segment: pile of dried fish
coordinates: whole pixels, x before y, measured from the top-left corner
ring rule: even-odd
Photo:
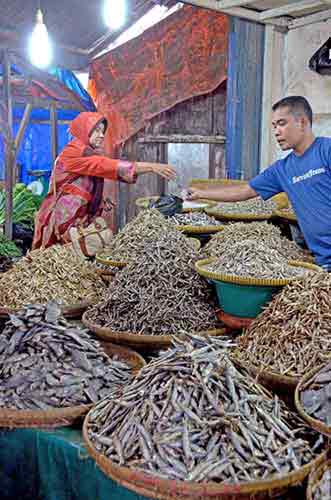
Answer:
[[[138,216],[131,220],[115,237],[111,242],[111,243],[101,254],[111,256],[114,260],[121,261],[130,261],[141,253],[141,246],[144,246],[146,240],[156,240],[160,235],[167,234],[174,233],[176,230],[170,222],[156,209],[150,209],[141,211]]]
[[[170,221],[177,225],[187,225],[200,227],[201,226],[208,226],[221,225],[221,222],[203,212],[188,212],[190,213],[177,214],[170,218]]]
[[[303,268],[290,266],[285,258],[276,250],[270,248],[263,242],[251,239],[247,239],[240,242],[233,243],[231,246],[224,248],[220,257],[206,267],[207,270],[214,272],[238,276],[239,277],[263,279],[288,279],[303,276],[307,274],[308,270]]]
[[[331,469],[327,468],[320,479],[319,479],[318,483],[313,486],[312,489],[312,496],[313,500],[327,500],[331,498]]]
[[[12,269],[0,276],[0,302],[1,306],[15,309],[27,304],[34,303],[44,304],[51,300],[56,300],[65,305],[72,305],[82,301],[97,302],[102,296],[105,289],[105,285],[100,277],[96,274],[92,264],[79,258],[70,245],[55,245],[43,250],[37,250],[24,257],[14,265]]]
[[[157,240],[146,240],[140,247],[140,258],[125,267],[110,284],[104,301],[90,309],[87,313],[87,318],[94,323],[103,327],[108,327],[117,332],[130,332],[138,334],[155,335],[168,335],[176,333],[183,328],[196,332],[215,327],[216,322],[215,311],[210,299],[210,290],[204,279],[199,276],[194,269],[194,265],[199,256],[199,252],[195,250],[190,241],[178,231],[158,236]]]
[[[328,426],[331,426],[331,363],[329,363],[324,367],[308,381],[302,389],[303,389],[300,395],[302,405],[307,413],[314,418],[321,421]]]
[[[263,243],[270,248],[276,250],[288,260],[298,260],[302,261],[307,260],[307,253],[302,250],[295,243],[282,236],[279,228],[264,221],[262,222],[257,222],[245,223],[241,222],[228,225],[220,232],[214,235],[204,249],[207,256],[221,256],[224,249],[246,239],[255,239]]]
[[[250,326],[239,339],[238,346],[234,353],[237,359],[262,370],[269,371],[289,376],[300,377],[315,367],[326,363],[331,357],[331,274],[325,273],[313,273],[304,280],[293,282],[276,295],[261,314],[254,320]]]
[[[217,204],[215,208],[221,212],[228,214],[248,214],[255,215],[253,214],[264,215],[271,215],[274,210],[277,209],[277,204],[271,199],[264,201],[261,197],[257,197],[249,200],[234,202],[222,202]]]
[[[130,383],[133,378],[132,370],[127,364],[108,357],[100,346],[99,342],[93,339],[87,331],[75,328],[60,317],[60,309],[54,302],[47,306],[37,305],[27,307],[8,321],[4,330],[0,337],[0,408],[44,410],[69,407],[97,402],[114,389]]]
[[[174,348],[165,352],[141,370],[130,387],[125,387],[123,392],[114,392],[95,406],[89,415],[88,428],[89,436],[97,450],[117,464],[131,467],[162,478],[197,482],[210,481],[235,483],[268,479],[275,476],[283,476],[299,468],[313,459],[324,439],[308,427],[276,397],[272,398],[267,392],[244,372],[236,369],[227,356],[225,343],[195,337],[187,334],[184,338],[174,340]]]

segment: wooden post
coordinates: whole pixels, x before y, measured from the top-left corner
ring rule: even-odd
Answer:
[[[5,218],[5,234],[7,238],[12,239],[13,229],[13,193],[14,171],[14,147],[15,147],[13,139],[13,123],[12,104],[10,80],[11,75],[9,51],[6,48],[3,52],[3,78],[4,100],[7,112],[8,128],[8,135],[5,147],[5,185],[6,195]]]
[[[20,123],[19,129],[16,135],[14,142],[14,150],[15,148],[14,157],[14,161],[16,162],[17,155],[19,151],[24,134],[29,121],[32,109],[32,104],[28,103],[25,108],[23,117]]]
[[[55,105],[52,105],[50,109],[51,134],[52,159],[54,165],[56,159],[58,155],[58,142],[57,117],[57,113]]]

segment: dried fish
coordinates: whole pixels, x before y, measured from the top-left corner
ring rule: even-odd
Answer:
[[[271,215],[274,210],[277,209],[277,203],[271,199],[264,201],[261,197],[257,197],[252,199],[243,201],[231,202],[222,202],[217,204],[215,208],[224,213],[229,214],[250,214],[267,215]]]
[[[222,223],[214,218],[215,217],[210,216],[203,212],[188,212],[190,213],[178,214],[175,215],[169,219],[173,224],[178,225],[187,225],[200,227],[203,226],[208,226],[221,225]]]
[[[146,240],[140,246],[140,254],[132,262],[119,272],[110,284],[104,301],[87,311],[87,319],[100,326],[109,327],[116,332],[130,332],[138,334],[160,335],[177,333],[183,328],[193,331],[201,331],[211,328],[215,328],[217,324],[214,305],[209,286],[195,271],[194,264],[199,258],[199,252],[194,249],[189,239],[182,235],[178,230],[160,235],[156,240]]]
[[[331,363],[329,363],[320,370],[316,374],[307,381],[300,395],[301,402],[306,412],[314,418],[321,421],[327,426],[331,426]]]
[[[109,392],[130,383],[133,378],[132,368],[115,356],[111,358],[106,354],[98,342],[85,330],[75,328],[59,315],[59,306],[54,302],[47,305],[32,305],[26,307],[8,321],[0,337],[0,408],[23,409],[44,409],[61,408],[94,403],[106,396]]]
[[[315,500],[329,500],[331,497],[331,471],[328,467],[324,472],[322,476],[317,483],[313,485],[312,492],[312,499]]]
[[[242,241],[233,243],[230,247],[224,248],[220,257],[205,268],[211,271],[238,276],[240,277],[266,279],[280,279],[302,277],[311,271],[304,268],[290,266],[287,261],[277,250],[269,248],[265,243],[254,239],[246,239]]]
[[[71,305],[83,301],[96,302],[101,298],[106,287],[101,278],[95,273],[95,269],[88,261],[78,258],[71,245],[54,245],[44,250],[36,250],[24,257],[14,265],[12,269],[0,276],[0,304],[5,307],[16,309],[31,303],[40,303],[45,304],[51,300],[58,300],[64,305]]]
[[[284,403],[272,397],[243,370],[238,370],[230,360],[227,353],[232,344],[229,340],[202,338],[182,332],[183,338],[173,338],[173,348],[163,353],[140,371],[136,379],[121,392],[115,390],[103,401],[95,406],[89,415],[88,434],[97,450],[115,463],[138,469],[150,474],[171,479],[200,482],[211,481],[237,483],[284,475],[311,461],[319,451],[313,446],[320,438],[319,434],[306,426],[295,413],[288,410]],[[278,416],[273,412],[277,408]]]
[[[268,247],[277,251],[285,258],[289,260],[295,260],[304,261],[309,259],[309,255],[304,251],[294,242],[289,240],[281,235],[280,229],[274,225],[264,221],[262,222],[255,222],[245,223],[241,222],[225,225],[224,230],[214,235],[204,248],[205,256],[221,256],[225,249],[245,239],[254,239],[264,244]]]
[[[238,347],[233,354],[238,360],[254,366],[258,369],[295,377],[300,377],[315,367],[327,363],[331,357],[331,274],[320,272],[306,276],[305,280],[295,281],[283,288],[281,292],[274,297],[264,310],[250,325],[239,339]]]

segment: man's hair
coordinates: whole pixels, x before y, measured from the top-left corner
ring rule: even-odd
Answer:
[[[304,97],[300,96],[289,96],[291,97],[286,97],[282,99],[275,103],[272,107],[272,111],[276,111],[277,109],[287,107],[290,113],[297,117],[304,115],[307,117],[311,125],[313,120],[313,114],[312,109],[308,101]]]

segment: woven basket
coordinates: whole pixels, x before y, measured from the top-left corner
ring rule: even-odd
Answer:
[[[317,466],[311,469],[308,479],[308,483],[307,487],[306,498],[308,500],[314,500],[314,491],[324,473],[327,469],[331,469],[331,459],[326,457],[325,458],[325,459]],[[325,500],[329,500],[327,499],[322,499]]]
[[[184,208],[182,209],[181,213],[200,212],[205,210],[205,209],[216,205],[215,201],[203,199],[198,199],[200,200],[193,200],[197,203],[200,203],[204,205],[200,207]],[[136,206],[141,209],[148,209],[149,203],[158,199],[160,197],[158,196],[149,196],[151,197],[147,197],[137,198],[135,202]]]
[[[196,262],[195,268],[199,274],[208,279],[212,279],[218,281],[222,281],[235,284],[242,285],[265,286],[277,287],[278,286],[284,286],[290,283],[295,280],[302,279],[299,277],[288,279],[268,279],[248,278],[238,277],[238,276],[220,273],[210,271],[206,269],[206,266],[217,260],[217,257],[210,257],[212,258],[203,259]],[[317,271],[323,271],[319,266],[306,262],[294,261],[288,261],[289,265],[296,267],[300,267]]]
[[[0,427],[13,428],[52,428],[72,425],[78,420],[83,418],[93,405],[91,404],[65,408],[55,408],[52,410],[42,411],[44,410],[22,410],[0,409]],[[117,355],[121,361],[126,362],[132,366],[134,375],[145,365],[144,359],[137,353],[130,349],[104,342],[100,342],[108,356]]]
[[[63,316],[69,319],[80,319],[86,310],[93,305],[91,302],[85,301],[68,306],[62,306],[61,308]],[[10,314],[18,313],[21,309],[15,309],[0,307],[0,318],[8,319]]]
[[[301,393],[310,380],[323,366],[317,366],[301,378],[296,388],[295,393],[295,405],[297,410],[300,415],[309,425],[311,427],[326,436],[330,438],[331,436],[331,426],[328,426],[321,421],[310,416],[304,409],[301,403]]]
[[[297,222],[297,218],[295,214],[289,213],[288,211],[280,209],[273,211],[273,216],[276,216],[291,222]]]
[[[300,484],[307,476],[312,468],[317,467],[323,459],[324,455],[320,455],[311,462],[300,468],[300,469],[280,478],[261,481],[232,484],[218,484],[214,482],[197,483],[162,479],[140,471],[116,465],[96,450],[88,435],[89,413],[85,419],[83,427],[83,434],[84,442],[88,452],[105,474],[122,486],[140,495],[155,499],[166,500],[203,500],[233,500],[237,499],[244,500],[263,500],[272,498],[276,492],[284,492],[291,486]]]
[[[115,332],[110,328],[97,326],[87,318],[87,312],[85,312],[82,318],[82,322],[87,328],[95,333],[99,337],[106,341],[122,345],[125,345],[148,351],[153,351],[171,346],[173,336],[169,335],[142,335],[126,332]],[[226,335],[226,330],[222,327],[217,329],[213,329],[202,332],[194,332],[198,335],[207,336],[205,335],[214,336],[221,336]]]
[[[266,371],[264,371],[253,366],[242,362],[234,358],[231,359],[235,364],[249,372],[253,378],[271,392],[275,393],[288,403],[292,407],[294,407],[295,392],[300,379],[299,377],[288,376],[277,373]]]
[[[220,225],[207,225],[203,226],[183,225],[175,225],[174,227],[178,230],[184,233],[189,235],[192,234],[203,234],[207,235],[217,233],[224,230],[224,226]]]
[[[204,210],[209,216],[213,216],[215,219],[220,220],[249,221],[268,220],[272,218],[272,213],[268,214],[262,214],[242,213],[238,213],[232,214],[222,211],[216,207]]]

